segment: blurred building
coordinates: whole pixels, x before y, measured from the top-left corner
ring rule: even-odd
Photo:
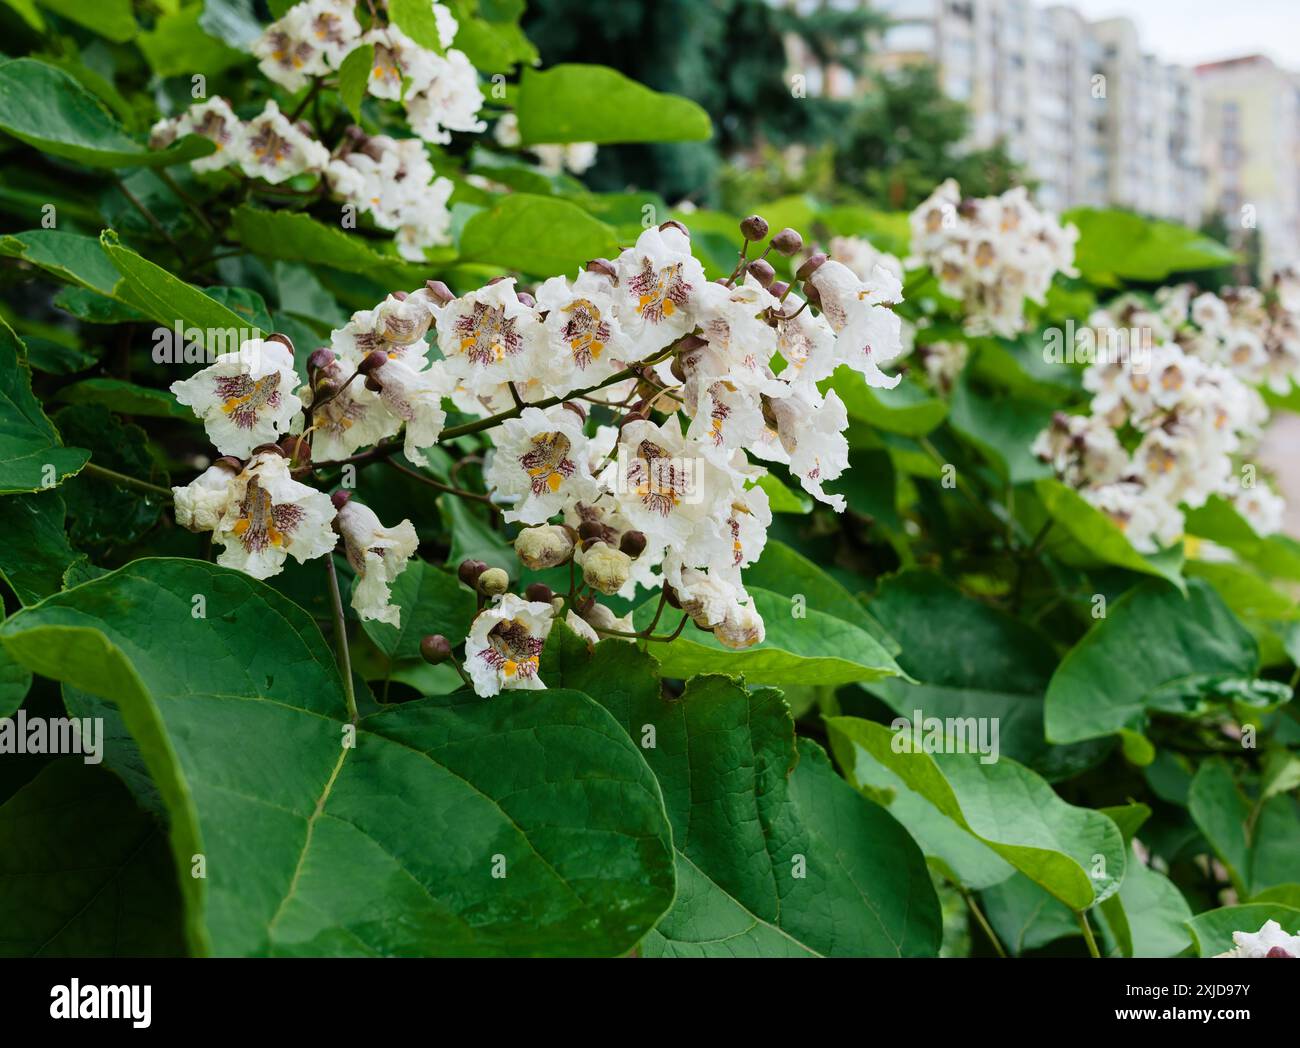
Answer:
[[[1231,236],[1259,229],[1262,272],[1266,273],[1284,264],[1300,262],[1300,81],[1265,57],[1257,55],[1201,65],[1196,70],[1205,113],[1202,149],[1207,171],[1206,196],[1207,208],[1222,216]]]
[[[873,6],[895,20],[877,44],[877,60],[885,69],[909,61],[935,62],[947,94],[970,105],[973,118],[971,145],[978,148],[1001,140],[1039,183],[1038,198],[1048,208],[1115,205],[1194,225],[1200,224],[1203,175],[1198,147],[1200,114],[1193,71],[1167,64],[1141,49],[1135,28],[1126,18],[1091,23],[1069,6],[1040,6],[1027,0],[874,0]]]

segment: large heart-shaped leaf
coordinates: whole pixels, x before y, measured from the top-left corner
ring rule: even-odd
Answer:
[[[614,257],[618,250],[618,242],[613,229],[573,203],[554,197],[523,193],[512,193],[502,198],[492,208],[475,213],[465,225],[460,238],[461,261],[482,263],[541,276],[573,273],[594,257]]]
[[[32,392],[30,372],[26,364],[24,347],[12,329],[0,319],[0,494],[35,491],[53,486],[82,468],[90,456],[86,449],[62,446],[62,440]]]
[[[1035,773],[1004,756],[988,764],[977,754],[924,752],[897,745],[900,736],[886,726],[852,717],[827,718],[833,752],[852,784],[870,783],[870,773],[857,774],[860,763],[874,761],[890,769],[911,789],[929,800],[938,810],[1077,913],[1107,898],[1118,889],[1126,863],[1123,839],[1114,822],[1103,813],[1068,805]]]
[[[65,530],[66,506],[58,492],[49,491],[0,498],[0,534],[5,538],[0,544],[0,575],[24,604],[31,604],[62,588],[64,575],[70,565],[85,557],[70,546]]]
[[[1202,913],[1190,919],[1187,923],[1193,937],[1197,951],[1201,957],[1211,957],[1234,949],[1233,932],[1257,933],[1268,920],[1275,920],[1287,934],[1300,934],[1300,909],[1276,903],[1251,903],[1224,907]]]
[[[1154,753],[1142,733],[1149,710],[1176,707],[1176,700],[1167,704],[1158,692],[1165,685],[1198,675],[1223,674],[1252,678],[1258,662],[1255,642],[1205,581],[1191,579],[1186,598],[1162,582],[1142,583],[1111,604],[1106,613],[1064,658],[1052,678],[1045,698],[1045,722],[1048,739],[1058,742],[1074,742],[1120,732],[1132,757],[1148,764]]]
[[[10,654],[37,672],[116,702],[168,809],[172,846],[186,903],[186,931],[191,950],[221,954],[617,954],[637,943],[671,902],[674,887],[671,836],[657,782],[621,728],[589,698],[575,691],[508,692],[487,702],[465,693],[388,708],[350,726],[330,650],[309,615],[258,581],[204,562],[155,559],[139,561],[19,612],[0,627],[0,638]]]
[[[750,692],[732,680],[715,676],[696,677],[678,700],[663,698],[653,657],[625,641],[605,640],[591,653],[566,627],[556,626],[544,656],[544,674],[597,696],[639,748],[661,783],[677,853],[679,892],[675,905],[643,945],[644,953],[655,956],[887,956],[934,955],[940,936],[938,903],[919,849],[885,810],[855,794],[834,772],[824,752],[812,742],[795,740],[791,715],[779,693],[764,688]]]
[[[475,597],[455,576],[415,557],[392,583],[389,601],[401,610],[400,627],[373,620],[364,620],[362,624],[366,632],[385,655],[394,660],[419,658],[421,637],[430,634],[443,634],[455,643],[465,636],[475,612]]]
[[[5,931],[0,950],[6,956],[176,956],[184,953],[176,870],[168,851],[165,833],[151,816],[139,809],[123,784],[107,771],[73,758],[52,762],[0,807],[0,925]]]
[[[48,154],[97,167],[165,166],[195,159],[214,152],[213,142],[199,136],[186,136],[164,150],[151,150],[131,136],[89,91],[63,70],[31,58],[18,58],[0,64],[0,130]]]

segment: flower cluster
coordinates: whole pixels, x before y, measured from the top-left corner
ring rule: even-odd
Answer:
[[[494,437],[484,474],[489,497],[520,530],[514,543],[521,561],[532,570],[572,563],[583,583],[565,599],[547,592],[525,600],[509,593],[503,571],[474,569],[461,577],[480,594],[480,611],[464,648],[468,675],[481,695],[507,687],[540,687],[535,658],[558,610],[586,637],[632,631],[597,598],[663,586],[663,600],[728,647],[743,648],[763,640],[764,624],[742,581],[742,570],[760,556],[772,517],[759,460],[779,463],[814,497],[840,511],[845,499],[823,489],[848,467],[847,411],[835,392],[817,388],[840,364],[856,369],[875,387],[898,382],[880,369],[901,352],[898,277],[879,266],[865,279],[819,253],[799,265],[794,286],[778,282],[767,259],[744,257],[728,281],[707,281],[684,226],[672,221],[647,230],[615,260],[596,259],[574,278],[554,277],[530,292],[504,277],[457,296],[439,281],[357,313],[308,359],[308,382],[300,383],[284,336],[250,342],[172,388],[180,401],[194,409],[223,458],[175,496],[180,524],[213,534],[224,562],[262,578],[276,574],[290,555],[301,561],[330,552],[336,529],[358,578],[351,600],[362,617],[397,622],[401,613],[388,605],[388,586],[416,549],[409,522],[385,530],[371,511],[336,492],[334,501],[295,478],[372,446],[401,451],[416,466],[443,434],[448,400]],[[803,248],[797,232],[783,229],[768,248],[793,256]],[[767,224],[755,215],[741,224],[747,245],[767,238]],[[588,417],[599,406],[612,425]]]
[[[482,132],[486,125],[477,118],[484,101],[476,71],[464,53],[451,47],[459,27],[455,18],[443,4],[430,4],[443,54],[417,44],[394,24],[375,24],[364,30],[356,18],[352,0],[306,0],[291,7],[280,19],[270,25],[253,45],[254,54],[261,59],[260,69],[270,79],[291,91],[299,91],[313,78],[336,72],[346,57],[356,48],[368,44],[374,49],[366,92],[375,97],[403,103],[412,130],[424,141],[442,145],[450,140],[450,131]]]
[[[1089,415],[1057,414],[1032,447],[1041,460],[1050,462],[1059,476],[1120,525],[1137,550],[1149,553],[1174,542],[1183,532],[1182,507],[1197,508],[1216,493],[1232,501],[1262,534],[1280,527],[1281,501],[1266,488],[1245,485],[1235,469],[1234,457],[1248,448],[1268,416],[1261,397],[1226,367],[1190,354],[1179,342],[1161,342],[1140,353],[1108,354],[1084,370],[1083,385],[1092,395]],[[1093,318],[1094,324],[1115,319],[1101,313]],[[1132,322],[1121,303],[1122,321]]]
[[[1062,227],[1054,216],[1036,209],[1021,186],[994,197],[962,199],[958,184],[949,178],[910,215],[912,257],[907,263],[930,267],[943,293],[961,302],[970,333],[1013,337],[1025,328],[1024,300],[1043,302],[1056,272],[1075,276],[1072,266],[1078,231],[1073,225]]]
[[[528,149],[536,156],[541,170],[548,174],[557,175],[565,171],[578,175],[584,173],[596,162],[597,146],[589,142],[576,142],[565,144],[534,144]],[[505,113],[496,123],[493,134],[497,142],[506,148],[517,149],[523,144],[515,113]]]

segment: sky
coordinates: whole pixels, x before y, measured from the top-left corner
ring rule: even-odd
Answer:
[[[1073,7],[1090,20],[1125,15],[1136,24],[1143,49],[1156,55],[1164,61],[1188,65],[1254,53],[1265,54],[1284,67],[1300,73],[1300,0],[1128,0],[1059,0],[1066,6]],[[1038,0],[1040,6],[1051,6],[1046,0]]]

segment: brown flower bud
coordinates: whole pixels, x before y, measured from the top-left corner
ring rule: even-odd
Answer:
[[[341,510],[350,500],[352,493],[346,489],[339,489],[332,493],[330,497],[333,505],[336,510]]]
[[[542,602],[549,603],[555,596],[554,592],[548,585],[538,582],[534,582],[527,586],[524,593],[525,599],[531,602]]]
[[[579,535],[583,541],[591,541],[601,539],[604,533],[604,529],[603,525],[595,521],[585,521],[578,527]]]
[[[291,354],[295,351],[292,341],[287,335],[280,333],[273,333],[267,337],[266,341],[275,342],[279,343],[285,346]]]
[[[588,261],[585,267],[587,272],[597,272],[603,274],[616,283],[617,283],[617,270],[613,263],[609,260],[604,258],[597,258]]]
[[[634,530],[627,532],[622,536],[619,547],[620,551],[634,559],[640,555],[645,549],[647,544],[646,536],[642,532]]]
[[[373,372],[387,363],[389,359],[387,354],[381,350],[374,350],[366,355],[359,365],[357,370],[362,374],[368,376]]]
[[[803,237],[793,228],[785,227],[774,236],[771,243],[774,250],[787,257],[793,256],[803,249]]]
[[[308,371],[320,371],[328,368],[334,363],[336,356],[332,350],[323,347],[315,350],[311,353],[308,359]]]
[[[286,458],[288,457],[287,453],[276,443],[264,443],[253,448],[250,454],[250,458],[265,453],[274,453]]]
[[[222,456],[217,459],[214,464],[236,475],[243,471],[243,462],[236,457],[232,456]]]
[[[520,303],[529,308],[535,308],[537,303],[535,298],[531,293],[524,291],[516,291],[516,298]]]
[[[305,467],[311,465],[311,445],[309,436],[302,436],[288,435],[279,442],[280,449],[295,467]]]
[[[789,282],[776,281],[768,289],[773,296],[779,299],[784,295],[789,288]]]
[[[419,648],[421,655],[426,662],[433,665],[438,665],[448,660],[451,656],[451,645],[449,641],[443,634],[425,635],[420,641]]]
[[[671,219],[660,224],[658,228],[662,231],[670,227],[675,228],[682,232],[685,236],[690,237],[690,230],[681,222],[675,219]]]
[[[764,259],[759,259],[750,263],[747,268],[747,272],[751,275],[765,288],[770,288],[775,278],[775,272],[772,266]]]
[[[796,278],[801,281],[807,281],[816,270],[824,263],[828,260],[828,256],[822,252],[815,252],[806,259],[797,270],[796,274]]]
[[[462,561],[457,570],[458,578],[472,589],[476,588],[479,576],[488,568],[487,564],[479,560],[467,559]]]
[[[426,288],[430,295],[440,305],[445,305],[454,300],[455,296],[444,282],[437,280],[428,280],[426,283]]]
[[[755,214],[747,217],[740,222],[740,230],[747,241],[759,241],[765,238],[769,231],[769,223],[759,215]]]

